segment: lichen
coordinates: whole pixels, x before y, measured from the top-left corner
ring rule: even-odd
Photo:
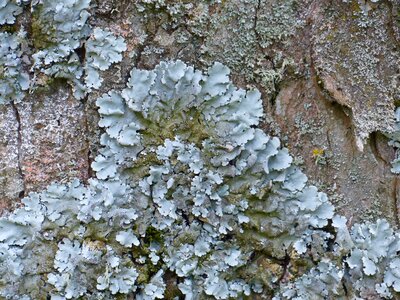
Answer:
[[[0,25],[9,24],[14,24],[14,23],[16,19],[15,17],[22,13],[22,8],[16,3],[21,1],[0,0]]]
[[[96,100],[100,116],[99,126],[104,130],[101,140],[102,149],[91,166],[96,175],[86,185],[77,181],[52,184],[44,191],[24,197],[21,206],[0,218],[0,297],[7,299],[144,299],[162,299],[172,293],[190,299],[241,299],[259,294],[277,299],[390,298],[400,291],[400,236],[382,219],[374,223],[356,224],[348,231],[346,218],[336,215],[327,195],[307,183],[307,178],[297,166],[278,138],[269,136],[258,128],[263,112],[260,91],[237,89],[231,81],[229,67],[213,62],[218,55],[211,51],[216,46],[206,41],[201,50],[203,63],[211,67],[203,72],[180,61],[163,61],[151,70],[132,69],[125,89],[108,91]],[[72,0],[65,2],[31,1],[32,16],[33,62],[31,83],[22,61],[22,32],[0,32],[3,43],[0,47],[1,74],[0,81],[0,102],[20,101],[27,89],[36,89],[41,76],[67,79],[73,87],[75,96],[80,99],[102,85],[101,72],[122,60],[122,54],[127,48],[123,39],[114,35],[109,29],[89,26],[90,0]],[[149,17],[154,12],[169,15],[173,29],[190,20],[195,23],[191,34],[204,39],[202,30],[207,22],[213,34],[237,26],[238,38],[230,39],[220,57],[248,81],[262,85],[269,97],[276,92],[276,87],[291,60],[278,51],[268,58],[254,54],[254,48],[265,49],[274,43],[282,43],[305,23],[295,17],[297,9],[295,0],[273,5],[271,14],[263,14],[257,1],[248,1],[236,12],[235,4],[217,1],[201,1],[196,7],[184,1],[142,0],[135,3],[137,9]],[[14,24],[15,18],[30,1],[0,1],[0,24]],[[209,3],[218,3],[227,11],[226,18],[217,19],[207,16]],[[357,64],[372,85],[375,80],[368,67],[377,63],[373,58]],[[321,164],[324,152],[317,148],[313,157]],[[398,139],[394,130],[392,143],[397,147]],[[355,52],[364,52],[358,45]]]
[[[56,77],[67,78],[73,86],[75,98],[82,98],[93,89],[99,88],[102,82],[99,72],[106,70],[114,63],[121,61],[122,57],[121,53],[126,50],[126,45],[121,37],[117,38],[109,31],[98,28],[91,28],[87,22],[90,16],[89,10],[90,4],[90,0],[76,0],[61,5],[53,1],[44,1],[34,7],[35,19],[34,25],[35,32],[41,32],[34,36],[34,40],[39,40],[36,45],[38,51],[33,55],[34,61],[32,69],[36,71],[42,72],[47,75]],[[85,48],[81,52],[82,57],[78,56],[79,48]],[[44,39],[39,37],[44,35]]]
[[[0,32],[0,40],[2,41],[0,47],[0,104],[4,104],[11,101],[18,102],[24,98],[24,91],[28,90],[30,85],[29,74],[24,70],[21,57],[22,55],[21,44],[24,40],[25,32],[22,31],[12,34],[5,32]]]
[[[73,88],[75,97],[81,99],[93,89],[98,89],[102,82],[99,71],[105,71],[114,63],[122,61],[122,54],[126,49],[126,45],[121,37],[115,37],[113,33],[108,30],[99,28],[93,28],[88,24],[90,4],[91,0],[75,0],[61,3],[47,0],[39,1],[8,1],[0,2],[0,14],[7,14],[6,18],[0,18],[4,23],[13,24],[15,20],[13,16],[22,13],[25,4],[30,6],[32,13],[32,24],[30,32],[32,44],[25,43],[23,53],[18,43],[22,40],[21,34],[15,36],[12,41],[4,36],[5,42],[2,47],[4,68],[6,73],[0,77],[7,78],[7,83],[3,83],[1,89],[1,102],[6,103],[12,100],[19,101],[24,97],[24,91],[29,88],[33,91],[40,88],[43,83],[41,79],[44,75],[48,77],[67,79]],[[22,72],[16,75],[14,69],[22,63],[20,58],[23,54],[32,55],[33,61],[31,68],[33,75],[29,78],[28,72]],[[12,54],[16,57],[10,63]],[[7,32],[0,34],[8,36]],[[11,66],[12,62],[17,66]],[[45,81],[46,85],[50,81]]]
[[[333,209],[324,194],[317,192],[316,188],[305,186],[306,176],[290,164],[292,160],[286,149],[282,149],[278,139],[269,137],[256,127],[263,113],[259,92],[236,89],[229,80],[229,68],[217,63],[204,74],[178,61],[161,63],[152,71],[133,69],[126,88],[122,92],[112,91],[99,98],[97,102],[101,118],[99,125],[106,129],[102,138],[103,150],[92,165],[98,176],[85,187],[76,181],[66,186],[57,184],[38,194],[32,194],[23,200],[24,206],[2,219],[1,228],[8,230],[0,236],[1,245],[8,251],[3,254],[4,270],[1,292],[2,297],[28,296],[50,294],[53,298],[102,297],[135,293],[141,299],[161,298],[166,288],[161,275],[167,269],[183,279],[178,288],[188,298],[203,294],[222,299],[241,297],[255,291],[261,292],[264,285],[260,278],[235,275],[234,270],[245,267],[255,249],[269,248],[270,255],[281,256],[294,244],[318,234],[317,228],[324,228],[333,214]],[[27,257],[22,255],[27,249],[47,246],[45,253]],[[34,294],[35,287],[41,280],[48,283]],[[34,256],[39,269],[29,266]],[[7,268],[11,263],[19,268]],[[295,228],[291,227],[294,222],[300,225]],[[54,263],[46,263],[52,256]],[[130,258],[131,248],[135,254]]]

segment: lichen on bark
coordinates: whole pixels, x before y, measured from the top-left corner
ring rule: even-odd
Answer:
[[[26,271],[34,277],[30,298],[39,299],[49,296],[69,298],[96,290],[88,299],[133,296],[139,299],[182,296],[200,298],[207,294],[220,299],[260,293],[266,298],[389,297],[400,289],[397,260],[398,234],[380,217],[386,217],[395,229],[398,225],[398,176],[391,171],[398,143],[394,111],[398,101],[399,82],[398,71],[399,50],[398,3],[394,1],[231,0],[227,1],[74,1],[64,2],[2,0],[0,4],[0,16],[5,15],[0,34],[4,42],[0,51],[0,98],[5,104],[1,109],[1,177],[3,206],[22,198],[25,206],[2,219],[3,267],[11,263],[15,273],[3,276],[3,283]],[[253,143],[240,144],[242,127],[231,131],[230,123],[207,119],[195,100],[187,111],[179,105],[165,115],[165,101],[154,96],[160,88],[170,102],[183,92],[187,100],[203,98],[194,92],[196,84],[205,89],[207,68],[213,67],[216,60],[230,67],[231,74],[216,72],[215,78],[222,86],[231,79],[238,87],[260,89],[264,109],[259,126],[269,135],[278,135],[282,144],[294,155],[293,162],[277,140],[250,125],[256,132]],[[260,178],[256,167],[238,179],[227,179],[227,191],[214,167],[205,175],[209,163],[221,163],[226,172],[254,159],[265,145],[278,152],[270,162],[274,178],[253,196],[254,185]],[[43,270],[35,264],[22,269],[6,257],[18,257],[21,253],[6,249],[9,243],[25,243],[31,235],[28,231],[21,235],[22,240],[15,240],[15,223],[21,228],[39,226],[29,218],[35,211],[49,220],[44,222],[44,241],[32,241],[28,258],[43,257]],[[199,203],[209,196],[210,187],[219,189],[217,195],[229,203],[222,214],[242,213],[236,223],[219,221],[220,211],[211,198],[217,217],[208,219],[205,209],[188,210],[187,203]],[[161,88],[177,79],[186,68],[176,58],[193,66],[201,80],[177,87],[173,96]],[[150,87],[152,100],[138,107],[135,100],[147,90],[146,75],[160,73],[162,80]],[[251,118],[249,112],[238,104],[230,112],[244,127]],[[93,278],[80,275],[81,283],[64,274],[78,274],[77,261],[93,270]],[[224,132],[219,138],[235,134],[235,139],[216,145],[212,130]],[[136,215],[149,203],[158,221]],[[12,298],[23,299],[23,291],[14,287],[1,290]],[[174,207],[168,201],[179,196],[184,199],[196,191],[196,197]],[[345,219],[333,214],[325,194],[318,191],[326,192]],[[139,200],[143,207],[129,210],[133,200],[121,195],[121,191]],[[218,272],[207,278],[200,272],[210,273],[210,261],[217,261]],[[302,164],[314,187],[304,187],[306,177],[297,168]],[[87,222],[87,231],[62,216]],[[46,289],[39,289],[41,273],[48,273]],[[174,188],[191,185],[190,193],[177,193]],[[107,229],[107,220],[115,221],[115,232]],[[259,103],[241,100],[257,111]],[[149,119],[147,114],[160,113],[165,117]],[[239,89],[227,98],[233,99],[242,93]],[[42,192],[55,179],[61,182]],[[210,241],[211,237],[222,242],[218,247]],[[182,227],[178,235],[171,223]],[[137,196],[138,182],[144,196]],[[370,223],[351,226],[367,219]],[[212,227],[204,234],[205,223]],[[83,183],[70,181],[77,176]],[[175,172],[183,177],[168,177]],[[23,198],[32,191],[40,192]],[[169,235],[179,237],[173,242]]]

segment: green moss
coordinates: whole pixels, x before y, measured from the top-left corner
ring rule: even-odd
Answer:
[[[32,14],[31,29],[30,28],[31,34],[31,41],[35,49],[40,50],[48,48],[52,46],[56,46],[54,40],[57,33],[52,27],[51,24],[42,24],[41,12],[42,10],[40,6],[37,6]]]
[[[150,278],[148,267],[148,265],[143,265],[145,266],[138,266],[136,267],[139,274],[139,275],[137,279],[137,284],[145,284],[149,282]]]
[[[180,235],[176,237],[176,238],[174,241],[174,246],[178,246],[184,244],[194,244],[197,238],[197,235],[195,235],[192,233],[184,233]]]
[[[176,285],[172,285],[168,287],[164,293],[164,299],[169,300],[173,300],[177,298],[178,297],[179,299],[183,299],[183,295],[179,289]]]
[[[160,230],[158,230],[151,226],[148,226],[146,230],[146,236],[144,240],[147,245],[150,245],[151,242],[156,242],[160,244],[164,243],[164,239]]]
[[[149,170],[150,166],[159,165],[161,164],[161,162],[157,157],[155,153],[146,153],[146,155],[139,155],[132,165],[124,170],[124,173],[128,174],[132,174],[134,176],[138,178],[143,178],[149,175]]]
[[[158,264],[154,265],[151,261],[152,260],[147,260],[147,262],[145,265],[141,265],[135,266],[139,274],[139,275],[137,279],[137,284],[147,284],[154,275],[160,270],[160,266]]]
[[[353,0],[350,5],[351,11],[352,11],[357,14],[353,14],[353,16],[354,16],[362,12],[362,10],[360,6],[358,1],[357,0]]]
[[[126,300],[127,298],[126,294],[123,294],[119,293],[114,296],[116,300]]]
[[[38,99],[43,98],[43,95],[53,95],[53,94],[58,92],[60,89],[64,89],[68,84],[68,79],[59,77],[49,77],[45,75],[41,74],[37,76],[43,80],[40,84],[37,83],[34,88],[32,92]]]
[[[90,240],[95,240],[102,243],[108,243],[113,242],[116,244],[114,239],[110,239],[107,234],[111,231],[110,227],[107,223],[99,221],[95,223],[91,223],[87,224],[87,229],[85,233],[85,237],[92,239]]]
[[[18,26],[15,24],[9,25],[11,24],[5,24],[1,26],[1,32],[16,33],[18,30]]]
[[[200,112],[196,109],[192,109],[188,111],[182,111],[178,106],[169,118],[160,120],[157,122],[152,122],[143,118],[139,119],[146,125],[146,130],[141,132],[144,138],[143,139],[145,145],[158,145],[163,144],[166,139],[174,140],[177,135],[183,137],[189,142],[194,143],[197,147],[201,147],[202,141],[210,136],[210,134],[202,119]]]

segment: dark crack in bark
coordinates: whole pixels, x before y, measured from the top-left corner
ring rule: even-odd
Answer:
[[[258,46],[261,47],[260,45],[260,41],[262,40],[257,30],[258,14],[261,7],[261,0],[257,0],[256,7],[255,5],[254,21],[253,28],[256,38]]]
[[[285,279],[285,278],[288,274],[289,267],[291,259],[289,254],[288,254],[286,250],[286,253],[281,265],[283,269],[283,270],[281,275],[277,281],[278,283],[282,283]]]
[[[87,165],[87,169],[86,174],[87,172],[86,184],[88,180],[94,176],[91,166],[92,161],[92,157],[90,141],[89,135],[86,139],[87,155],[86,153]],[[83,65],[85,63],[86,59],[86,43],[89,38],[87,38],[81,45],[80,47],[74,50],[77,55],[79,58],[80,63]],[[87,107],[88,101],[88,94],[86,94],[86,95],[82,100],[83,110],[85,121],[84,119],[85,125],[85,129],[86,133],[90,132]],[[82,78],[86,78],[86,71],[84,67],[83,69]]]
[[[91,165],[93,161],[91,147],[90,138],[88,134],[85,142],[86,142],[87,151],[86,155],[87,163],[87,176],[86,180],[88,180],[94,176],[93,169],[92,171]],[[87,110],[88,104],[88,96],[86,96],[83,100],[82,102],[83,108],[85,127],[85,132],[88,133],[90,132],[89,120],[88,115],[88,108]]]
[[[396,175],[393,181],[393,201],[394,217],[397,228],[400,228],[400,220],[399,216],[400,210],[399,204],[400,206],[399,199],[399,192],[400,182],[399,177],[400,176]]]
[[[21,120],[18,108],[16,104],[12,100],[11,105],[16,119],[17,125],[17,148],[18,170],[22,183],[23,188],[20,192],[19,194],[19,198],[22,199],[25,195],[25,189],[26,191],[25,182],[25,175],[23,171],[22,164],[23,166],[22,151],[22,131]]]

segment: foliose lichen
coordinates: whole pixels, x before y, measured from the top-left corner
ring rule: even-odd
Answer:
[[[11,101],[20,102],[24,97],[24,93],[30,86],[29,74],[23,70],[22,63],[22,58],[21,43],[24,38],[25,32],[22,31],[12,34],[5,32],[0,32],[0,40],[2,41],[0,45],[0,105]]]
[[[14,23],[16,19],[15,18],[16,16],[22,13],[23,9],[17,4],[21,4],[21,1],[20,1],[1,0],[0,3],[0,25],[8,24],[12,24]]]
[[[165,290],[162,274],[167,269],[182,280],[178,289],[189,299],[205,294],[220,299],[248,295],[253,291],[262,292],[262,281],[235,276],[234,270],[245,267],[254,249],[268,247],[270,252],[277,256],[283,255],[292,244],[318,233],[316,229],[326,226],[334,211],[325,196],[314,188],[305,186],[306,176],[290,164],[292,159],[276,138],[269,137],[256,127],[262,114],[260,92],[236,89],[229,80],[229,70],[218,62],[204,74],[178,61],[169,63],[163,62],[152,71],[133,69],[126,89],[121,92],[111,91],[98,99],[101,126],[106,130],[101,140],[104,148],[93,164],[98,179],[92,179],[88,187],[76,182],[66,185],[54,185],[44,192],[31,195],[23,200],[23,206],[1,220],[4,274],[2,278],[1,295],[10,299],[24,295],[33,299],[49,293],[55,299],[70,299],[84,296],[88,298],[135,293],[144,299],[160,298]],[[147,234],[152,231],[159,232],[159,238],[149,241]],[[248,232],[257,233],[249,238]],[[150,263],[153,268],[143,268]],[[300,224],[294,229],[292,223]]]
[[[356,225],[348,232],[345,218],[336,215],[325,194],[318,192],[315,187],[306,185],[307,178],[293,163],[287,149],[281,148],[279,140],[268,136],[256,127],[263,112],[259,92],[238,89],[229,81],[229,69],[217,62],[205,74],[180,61],[162,62],[153,71],[133,69],[126,88],[121,91],[113,90],[97,99],[101,118],[99,125],[106,130],[100,141],[104,147],[92,166],[97,175],[86,186],[76,181],[66,185],[54,184],[44,192],[31,194],[22,200],[22,206],[0,219],[1,276],[0,295],[7,299],[40,299],[50,295],[52,299],[109,299],[116,296],[124,298],[133,294],[139,299],[162,299],[166,291],[166,274],[176,276],[178,292],[187,299],[199,299],[206,295],[217,299],[240,298],[256,293],[275,295],[275,299],[323,299],[327,297],[343,297],[345,293],[360,297],[368,293],[390,298],[399,288],[398,268],[399,234],[394,232],[386,221],[380,220],[375,224]],[[290,259],[285,271],[295,277],[279,288],[279,276],[263,277],[263,272],[257,274],[253,260],[259,253],[278,259]],[[294,270],[302,261],[314,262],[317,266]]]
[[[6,24],[12,24],[16,21],[14,16],[20,14],[25,6],[30,8],[32,12],[32,26],[30,36],[32,43],[26,52],[32,54],[33,62],[25,65],[30,67],[33,74],[29,88],[34,91],[40,84],[42,75],[67,79],[72,86],[76,98],[81,99],[93,89],[99,88],[102,82],[99,72],[107,70],[114,63],[122,61],[122,54],[126,49],[126,45],[122,37],[115,37],[113,33],[108,30],[99,28],[93,28],[88,24],[90,4],[91,0],[78,0],[58,2],[46,0],[40,1],[1,1],[0,6],[0,16],[7,13],[8,17],[4,19]],[[16,79],[9,65],[11,61],[16,64],[20,64],[20,57],[22,53],[16,41],[4,38],[5,43],[2,44],[3,52],[9,51],[8,61],[0,61],[8,73],[1,77],[7,78],[8,89],[0,94],[0,98],[6,99],[11,90],[15,90],[19,99],[24,97],[23,91],[28,89],[29,75],[25,72]],[[11,55],[15,55],[15,59],[11,60]],[[21,76],[25,79],[21,85]],[[9,35],[6,31],[3,35]]]
[[[33,69],[42,72],[47,75],[69,79],[73,86],[75,98],[82,98],[93,89],[99,88],[102,82],[99,71],[107,70],[113,63],[122,61],[122,57],[121,53],[126,50],[126,45],[121,37],[116,38],[112,32],[98,28],[91,28],[87,22],[90,16],[89,10],[90,4],[90,0],[76,0],[60,4],[53,1],[43,1],[40,6],[33,8],[36,13],[36,30],[39,31],[37,39],[46,39],[44,48],[36,52],[33,56],[34,60]],[[85,57],[78,56],[78,49],[84,47]],[[49,32],[54,34],[47,35]]]
[[[349,233],[343,223],[344,219],[336,217],[336,225],[339,229],[334,249],[330,256],[322,258],[318,265],[299,278],[285,285],[275,299],[379,299],[391,299],[400,292],[399,260],[400,240],[400,235],[392,229],[387,221],[378,219],[376,223],[355,224]]]
[[[7,299],[127,299],[133,295],[137,299],[155,299],[183,297],[187,299],[243,299],[255,293],[282,299],[366,298],[371,297],[391,298],[400,291],[399,235],[382,219],[375,223],[357,224],[348,230],[345,218],[334,214],[334,209],[326,195],[307,183],[307,177],[293,163],[287,149],[281,147],[279,139],[267,135],[257,127],[263,114],[261,95],[257,90],[246,91],[235,87],[229,77],[229,68],[217,62],[204,73],[180,61],[162,62],[152,70],[132,69],[126,89],[110,91],[97,99],[100,117],[99,126],[105,130],[101,138],[102,149],[91,166],[97,175],[87,185],[74,181],[67,184],[53,184],[41,193],[32,193],[23,199],[20,207],[0,218],[0,297]],[[126,43],[106,29],[93,28],[88,24],[90,0],[72,0],[64,2],[40,1],[0,1],[1,24],[13,24],[24,6],[30,6],[33,12],[32,36],[34,40],[32,73],[36,74],[31,81],[22,64],[21,31],[17,33],[0,32],[0,36],[5,42],[0,47],[1,76],[0,81],[0,102],[21,101],[24,90],[31,88],[40,74],[68,79],[73,86],[76,97],[81,98],[101,85],[100,73],[121,60]],[[251,40],[265,33],[265,46],[292,33],[280,34],[291,25],[287,19],[279,31],[260,31],[260,24],[251,24]],[[140,1],[146,9],[148,5],[165,8],[172,17],[188,8],[183,1],[175,13],[175,6],[159,0]],[[77,55],[84,46],[85,55]],[[279,74],[263,74],[269,78]],[[175,287],[170,289],[171,277]]]

